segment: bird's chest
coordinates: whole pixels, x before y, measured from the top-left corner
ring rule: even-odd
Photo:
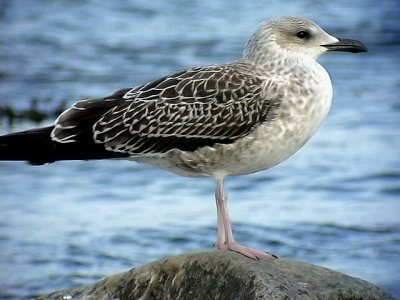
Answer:
[[[284,96],[273,120],[258,127],[253,134],[253,141],[243,145],[244,150],[251,154],[251,161],[254,161],[248,167],[249,173],[258,171],[272,167],[287,159],[303,146],[307,142],[320,126],[322,122],[328,114],[331,104],[332,96],[332,87],[329,77],[326,72],[313,82],[309,80],[292,87],[286,87]]]
[[[313,74],[308,78],[298,77],[282,84],[280,92],[282,96],[281,102],[275,113],[274,117],[271,121],[261,125],[253,132],[253,141],[247,144],[247,149],[252,155],[252,159],[254,162],[252,172],[266,169],[280,163],[292,155],[304,145],[318,129],[328,113],[331,105],[332,97],[332,86],[329,76],[325,70],[318,65]]]

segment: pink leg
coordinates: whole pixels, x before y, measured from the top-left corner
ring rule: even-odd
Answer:
[[[217,235],[217,249],[222,250],[229,250],[237,252],[252,259],[269,258],[275,257],[263,251],[248,247],[240,244],[235,241],[232,230],[228,212],[227,203],[227,195],[224,189],[224,178],[220,179],[217,179],[217,184],[215,193],[217,209],[218,237]]]

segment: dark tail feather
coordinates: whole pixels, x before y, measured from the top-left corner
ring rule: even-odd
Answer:
[[[50,135],[55,126],[50,126],[0,136],[0,160],[23,161],[27,161],[34,165],[40,165],[61,160],[88,160],[126,157],[126,154],[112,152],[105,150],[103,145],[97,144],[89,136],[79,142],[65,143],[54,142]]]

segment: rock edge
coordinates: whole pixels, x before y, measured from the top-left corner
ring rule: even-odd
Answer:
[[[159,260],[134,269],[107,277],[96,283],[78,288],[58,291],[36,298],[41,300],[96,299],[122,299],[126,300],[135,299],[232,299],[323,299],[372,299],[382,300],[393,299],[389,294],[374,284],[329,269],[302,262],[283,259],[274,259],[252,260],[234,252],[224,251],[211,251],[186,254]]]

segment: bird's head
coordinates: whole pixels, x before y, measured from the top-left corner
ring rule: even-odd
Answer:
[[[304,55],[304,54],[316,59],[327,51],[363,52],[367,52],[367,47],[361,42],[354,40],[337,38],[330,35],[315,23],[309,20],[296,17],[284,17],[262,22],[247,44],[244,55],[246,57],[256,57],[264,53],[283,52]]]

